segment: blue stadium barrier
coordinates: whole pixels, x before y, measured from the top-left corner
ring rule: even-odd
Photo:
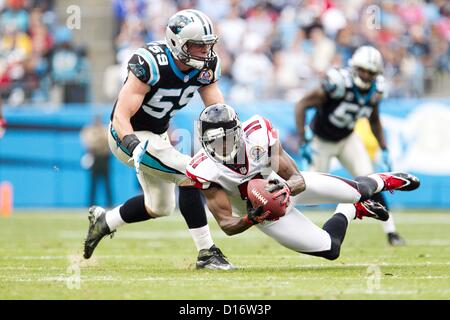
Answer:
[[[5,114],[9,127],[4,138],[0,142],[0,181],[10,181],[14,188],[14,203],[17,208],[85,207],[88,201],[89,183],[89,172],[81,167],[80,159],[86,153],[80,142],[79,131],[81,127],[91,122],[95,115],[101,115],[105,124],[109,121],[111,105],[71,105],[52,111],[31,106],[12,109],[6,107]],[[425,99],[405,100],[386,100],[381,107],[382,118],[393,157],[395,170],[405,170],[417,175],[422,181],[422,188],[412,194],[398,192],[387,198],[393,208],[450,208],[450,157],[450,99],[436,100]],[[255,114],[267,117],[278,130],[282,141],[288,145],[288,141],[295,133],[294,104],[283,101],[266,101],[253,103],[234,105],[243,121]],[[118,204],[140,192],[134,172],[111,156],[112,185],[114,202]],[[181,151],[188,153],[193,149],[192,142],[185,134],[195,132],[195,121],[202,108],[201,100],[194,99],[189,106],[179,111],[174,118],[172,130],[174,134],[181,133],[182,138],[176,136],[173,140],[183,146]],[[105,204],[104,189],[100,187],[97,195],[99,204]],[[333,173],[349,176],[338,164],[333,167]],[[298,153],[288,149],[295,160],[299,161]]]

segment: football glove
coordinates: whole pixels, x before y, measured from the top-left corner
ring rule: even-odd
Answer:
[[[289,201],[291,193],[290,189],[286,183],[278,180],[279,179],[274,179],[269,181],[266,187],[266,190],[271,193],[273,193],[273,200],[278,199],[281,195],[283,198],[281,204],[287,206],[289,203]]]
[[[388,172],[392,170],[392,164],[390,156],[388,149],[383,149],[382,152],[382,162],[383,170]]]
[[[263,206],[259,206],[258,208],[254,208],[249,200],[247,200],[247,214],[246,218],[252,223],[250,224],[258,224],[264,221],[265,220],[269,220],[270,218],[271,212],[269,211],[264,212],[263,210]]]
[[[139,174],[140,170],[140,164],[146,152],[149,141],[150,140],[145,140],[147,141],[143,141],[138,144],[133,151],[132,156],[132,157],[136,171],[136,174]]]
[[[311,165],[312,161],[312,150],[311,145],[309,140],[305,141],[300,145],[300,156],[302,160],[302,162],[305,162],[307,166],[308,165]]]

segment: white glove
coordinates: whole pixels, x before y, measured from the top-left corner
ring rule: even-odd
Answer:
[[[147,141],[143,141],[138,144],[133,151],[132,157],[136,171],[136,174],[139,174],[140,170],[140,164],[146,152],[149,141],[150,140],[145,140]]]

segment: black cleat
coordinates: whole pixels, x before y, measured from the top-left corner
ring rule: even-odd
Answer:
[[[405,240],[396,232],[391,232],[387,234],[389,244],[392,246],[405,246],[406,244]]]
[[[106,222],[106,210],[101,207],[97,206],[91,206],[89,209],[89,227],[87,236],[84,245],[84,258],[89,259],[92,255],[96,247],[102,238],[110,234],[112,238],[115,231],[111,232]]]
[[[354,205],[356,209],[356,218],[361,219],[366,216],[366,217],[370,217],[379,220],[383,221],[387,221],[389,218],[389,213],[385,207],[379,203],[371,200],[364,200],[366,201],[359,202],[354,204]]]
[[[196,268],[199,269],[224,270],[230,270],[237,269],[233,265],[226,260],[225,257],[219,248],[214,245],[209,249],[204,249],[200,250],[196,264]]]
[[[378,175],[384,182],[385,186],[382,191],[388,191],[393,192],[394,190],[405,191],[411,191],[417,189],[420,185],[420,180],[415,176],[407,173],[397,172],[387,172],[383,173],[379,173]]]

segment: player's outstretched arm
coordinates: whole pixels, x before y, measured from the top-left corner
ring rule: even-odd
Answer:
[[[295,108],[295,112],[296,124],[300,141],[299,142],[301,146],[305,141],[305,120],[306,110],[310,108],[317,108],[315,109],[321,108],[323,104],[326,100],[326,94],[324,90],[320,86],[309,92],[302,98],[297,102]]]
[[[290,194],[294,196],[304,191],[305,189],[305,182],[302,175],[299,170],[294,160],[286,153],[282,147],[280,142],[278,140],[273,148],[275,156],[271,160],[272,167],[276,173],[286,180],[286,184],[290,190]]]
[[[225,191],[219,187],[212,187],[206,190],[202,190],[206,198],[208,208],[212,213],[219,225],[222,230],[228,235],[234,235],[242,232],[246,230],[251,227],[252,223],[248,219],[236,217],[232,216],[232,208],[229,200],[227,195]]]

